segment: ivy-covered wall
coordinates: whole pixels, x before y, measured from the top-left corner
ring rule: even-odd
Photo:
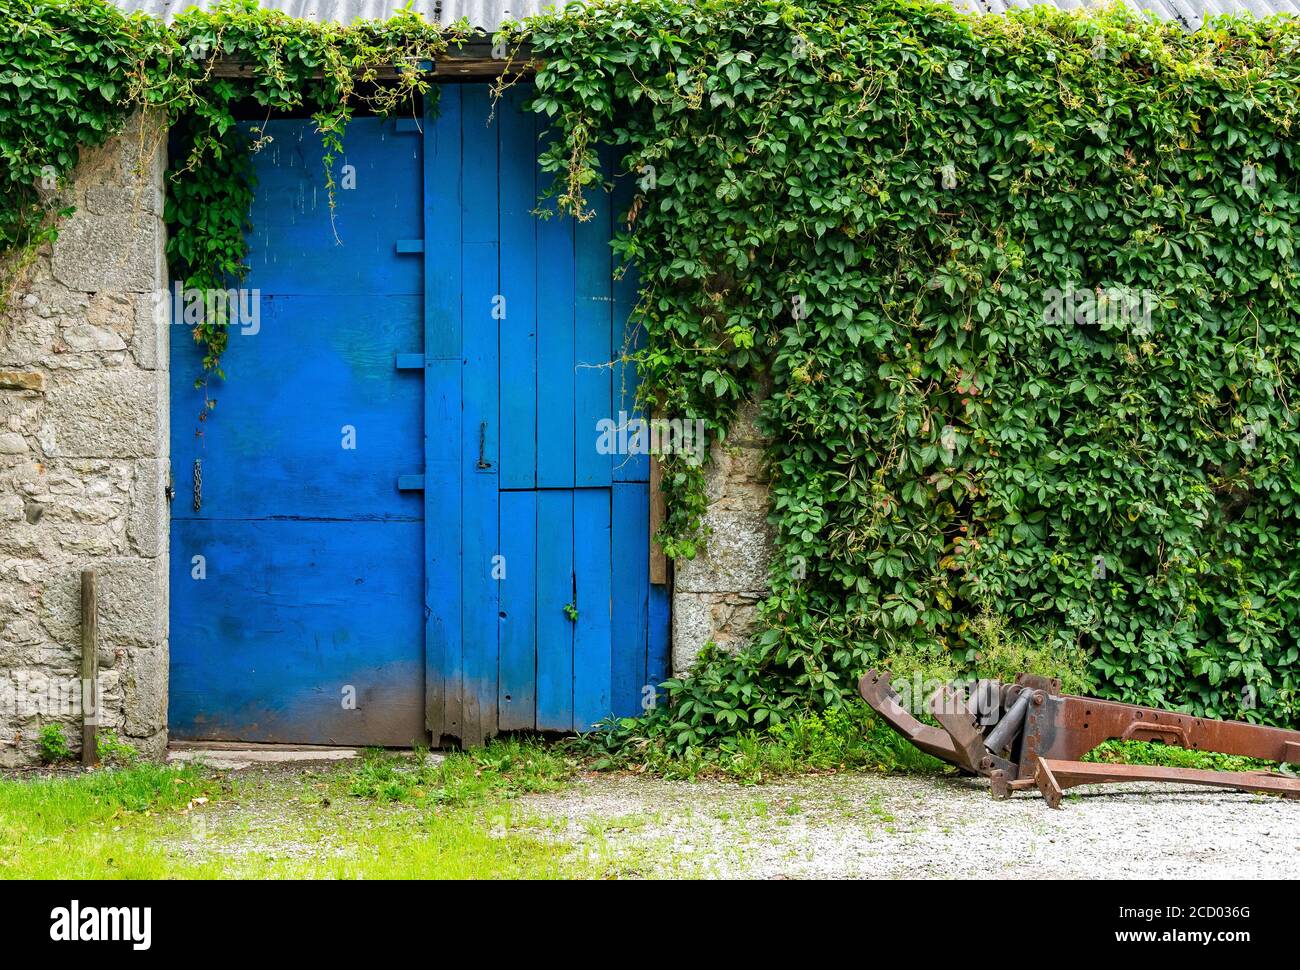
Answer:
[[[720,432],[758,385],[771,384],[760,422],[769,437],[776,558],[755,646],[670,686],[668,702],[631,733],[651,732],[676,752],[853,697],[856,678],[872,664],[1006,675],[1021,663],[1060,674],[1102,695],[1218,716],[1293,723],[1300,710],[1300,424],[1296,410],[1300,349],[1300,158],[1300,25],[1293,19],[1225,18],[1193,33],[1118,8],[1069,14],[1047,8],[973,17],[932,3],[751,0],[618,0],[531,21],[527,33],[540,60],[538,105],[560,130],[547,159],[570,207],[595,188],[599,144],[618,144],[642,188],[621,247],[639,264],[647,339],[646,385],[666,412],[704,414]],[[706,479],[679,463],[669,471],[668,548],[687,556],[701,545]]]

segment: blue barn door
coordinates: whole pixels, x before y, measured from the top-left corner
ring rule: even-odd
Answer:
[[[604,716],[635,714],[668,668],[668,594],[649,580],[649,459],[599,452],[600,423],[634,412],[636,374],[620,358],[636,341],[625,324],[635,298],[635,279],[617,277],[609,241],[622,201],[593,191],[594,219],[536,218],[540,123],[522,108],[528,91],[515,87],[493,109],[487,84],[446,85],[422,125],[358,118],[347,127],[345,159],[356,182],[341,184],[332,216],[324,189],[319,140],[308,121],[271,122],[272,143],[257,155],[248,287],[261,288],[262,321],[257,333],[232,333],[212,411],[192,385],[200,357],[188,340],[172,340],[173,458],[171,729],[178,738],[402,746],[421,739],[477,744],[503,730],[585,731]]]
[[[394,367],[395,355],[419,346],[422,332],[422,260],[403,240],[420,239],[421,143],[418,132],[398,132],[396,123],[361,117],[348,127],[346,157],[335,163],[340,185],[332,223],[324,182],[321,141],[311,121],[271,121],[266,127],[272,141],[254,156],[258,184],[251,212],[250,267],[247,324],[232,329],[222,364],[227,377],[204,391],[193,386],[202,358],[185,329],[174,327],[171,359],[173,503],[171,536],[170,727],[174,738],[402,746],[424,737],[423,554],[423,502],[393,485],[400,473],[418,471],[423,461],[421,380]]]
[[[534,216],[539,191],[549,180],[535,163],[545,127],[523,106],[532,91],[517,85],[493,107],[488,84],[444,86],[434,114],[426,118],[426,481],[429,729],[433,735],[472,744],[502,730],[586,731],[605,716],[640,714],[647,694],[668,675],[668,597],[666,587],[649,583],[649,458],[600,452],[600,423],[635,413],[636,375],[620,358],[637,345],[626,324],[637,293],[635,277],[616,274],[610,242],[619,204],[598,189],[591,193],[596,215],[588,221]]]

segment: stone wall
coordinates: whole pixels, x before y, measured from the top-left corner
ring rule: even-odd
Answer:
[[[743,408],[724,445],[713,445],[706,478],[710,503],[705,522],[713,530],[707,541],[707,550],[691,561],[678,561],[675,566],[672,630],[672,664],[674,677],[688,673],[702,647],[709,641],[732,653],[747,643],[756,625],[756,605],[768,595],[768,571],[772,554],[772,532],[766,520],[769,513],[769,496],[764,460],[765,440],[755,427],[758,405],[753,403]]]
[[[80,662],[80,571],[92,567],[98,572],[102,724],[153,757],[166,745],[167,668],[168,415],[167,398],[168,334],[162,210],[166,143],[161,127],[138,118],[104,147],[86,152],[59,200],[77,211],[61,225],[58,241],[41,251],[21,275],[0,318],[0,768],[32,761],[37,734],[43,725],[61,721],[74,751],[79,748],[81,709]]]

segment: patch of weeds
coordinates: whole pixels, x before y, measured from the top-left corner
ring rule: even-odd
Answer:
[[[187,765],[179,767],[142,763],[129,768],[100,770],[69,778],[10,781],[0,782],[0,813],[19,813],[42,828],[53,830],[83,822],[109,818],[131,813],[158,812],[186,808],[195,797],[209,797],[220,784],[197,766]]]
[[[1273,762],[1222,753],[1187,749],[1158,742],[1110,740],[1103,743],[1084,756],[1082,760],[1092,762],[1173,767],[1225,771],[1245,771],[1273,769],[1278,766]]]
[[[349,794],[382,802],[403,801],[442,805],[474,805],[490,798],[511,798],[519,795],[558,790],[576,772],[577,762],[558,748],[533,739],[501,739],[492,741],[484,748],[466,752],[453,752],[439,758],[422,751],[409,755],[376,750],[368,750],[360,766],[344,775],[344,785]]]
[[[135,763],[138,759],[138,754],[134,746],[123,740],[112,729],[101,731],[97,739],[97,754],[99,759],[103,764],[113,766],[128,766]]]
[[[197,766],[171,767],[145,763],[122,769],[104,769],[63,778],[0,781],[0,878],[167,878],[182,875],[212,875],[169,860],[157,837],[167,826],[178,825],[193,806],[217,797],[223,786]]]
[[[41,728],[38,737],[38,748],[41,761],[47,764],[52,764],[72,759],[72,753],[62,726],[58,724],[48,724]]]
[[[977,639],[977,646],[969,650],[953,652],[938,646],[926,647],[910,647],[882,658],[879,667],[890,672],[896,689],[900,689],[904,682],[924,685],[926,693],[940,682],[955,682],[973,679],[994,679],[1012,683],[1021,672],[1059,679],[1064,693],[1087,694],[1093,691],[1095,684],[1089,672],[1088,654],[1073,641],[1035,642],[1024,634],[1011,629],[1003,617],[986,611],[972,621],[972,627]]]
[[[694,780],[706,777],[724,777],[754,785],[778,777],[853,769],[891,772],[932,773],[945,769],[943,763],[919,751],[875,716],[864,702],[822,712],[798,715],[764,731],[748,731],[722,740],[714,747],[687,748],[682,754],[670,753],[662,742],[652,738],[618,752],[604,752],[596,756],[592,765],[599,770],[622,769],[645,772],[673,780]],[[599,735],[587,735],[576,742],[578,749],[589,753],[600,746]]]

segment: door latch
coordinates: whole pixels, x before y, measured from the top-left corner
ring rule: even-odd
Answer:
[[[490,462],[486,460],[485,455],[487,422],[480,423],[479,448],[479,455],[476,467],[479,469],[489,469],[492,467]]]

